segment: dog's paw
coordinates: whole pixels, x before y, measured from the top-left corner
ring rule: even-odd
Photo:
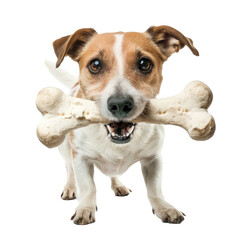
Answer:
[[[177,224],[181,223],[184,219],[185,214],[172,207],[170,208],[155,210],[153,208],[153,213],[157,215],[162,221],[162,222],[166,223],[170,223]]]
[[[76,189],[75,187],[65,186],[63,191],[61,195],[61,198],[64,200],[71,200],[76,199]]]
[[[131,193],[132,191],[123,185],[122,186],[118,186],[112,187],[113,190],[115,194],[115,196],[125,196],[129,195],[130,191]]]
[[[71,220],[73,220],[74,224],[81,225],[85,225],[95,222],[95,209],[89,208],[77,208],[75,214],[72,216]]]

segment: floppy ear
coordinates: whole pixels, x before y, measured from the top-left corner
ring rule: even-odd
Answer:
[[[167,59],[172,53],[177,52],[181,49],[186,45],[188,46],[194,55],[199,56],[199,52],[198,51],[193,45],[193,41],[189,38],[185,37],[182,33],[175,29],[171,27],[163,25],[164,26],[160,26],[156,27],[155,26],[151,27],[146,31],[147,33],[158,47],[159,47],[161,51],[166,58],[167,61]]]
[[[61,38],[54,41],[53,43],[53,47],[56,55],[58,59],[55,67],[59,67],[65,56],[67,56],[71,57],[74,61],[78,61],[78,56],[80,51],[90,39],[96,32],[94,29],[90,28],[84,28],[86,29],[81,29],[77,30],[74,34],[67,36]]]

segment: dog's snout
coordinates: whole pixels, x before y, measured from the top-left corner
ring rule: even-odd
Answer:
[[[134,102],[133,101],[132,97],[128,96],[112,96],[108,99],[107,103],[108,109],[114,116],[118,118],[122,118],[127,117],[128,114],[132,111]]]

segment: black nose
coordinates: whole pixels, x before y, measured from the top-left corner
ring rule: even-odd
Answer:
[[[120,118],[126,117],[132,110],[133,108],[133,99],[129,96],[112,96],[108,99],[107,103],[108,109],[115,117]]]

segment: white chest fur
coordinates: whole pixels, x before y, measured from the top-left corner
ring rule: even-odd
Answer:
[[[105,174],[109,176],[113,176],[120,175],[126,171],[131,165],[138,161],[150,159],[155,156],[160,152],[164,136],[164,131],[161,125],[146,124],[142,123],[137,125],[134,132],[132,140],[126,144],[116,144],[111,142],[107,135],[107,131],[104,125],[100,124],[92,125],[84,128],[78,129],[74,131],[74,144],[76,152],[76,162],[79,157],[83,157],[92,162]]]

